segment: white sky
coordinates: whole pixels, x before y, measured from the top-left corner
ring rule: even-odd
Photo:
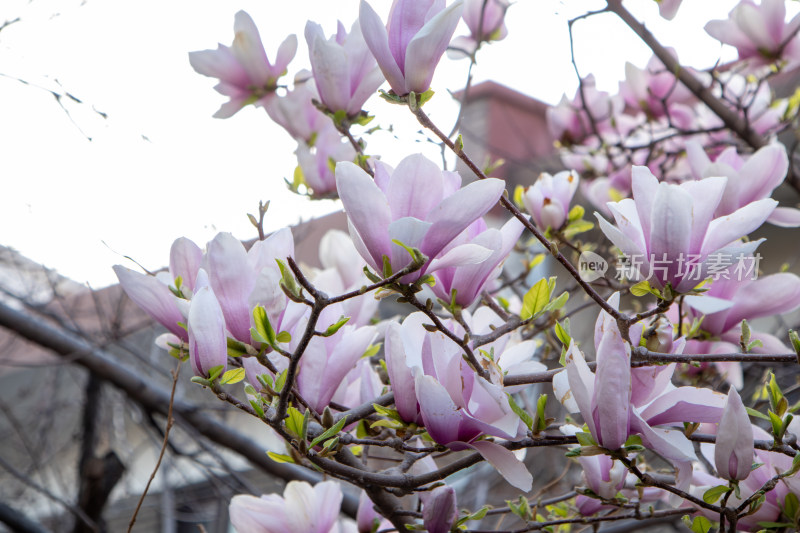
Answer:
[[[203,245],[218,231],[230,231],[243,240],[256,235],[245,214],[255,211],[259,200],[273,200],[266,226],[272,229],[336,209],[334,202],[311,202],[287,192],[282,180],[295,170],[294,141],[261,110],[249,107],[227,121],[210,118],[225,98],[213,91],[214,81],[192,72],[186,52],[232,43],[234,13],[242,8],[251,14],[259,28],[270,58],[288,33],[297,33],[300,45],[288,77],[309,64],[302,30],[310,16],[332,34],[338,16],[348,28],[357,15],[358,0],[135,0],[1,0],[0,20],[22,19],[0,32],[0,74],[56,89],[55,80],[85,103],[65,102],[74,124],[48,92],[0,76],[0,242],[78,281],[99,287],[116,281],[110,266],[128,262],[120,255],[130,255],[150,269],[166,265],[171,242],[184,235]],[[588,9],[598,9],[604,2],[584,0],[519,0],[508,10],[509,37],[482,50],[475,72],[476,80],[492,79],[547,102],[556,103],[565,91],[571,97],[578,83],[569,60],[566,20]],[[653,0],[627,0],[627,4],[665,44],[675,47],[685,64],[707,68],[719,58],[722,49],[701,30],[705,20],[726,17],[735,1],[686,0],[672,24],[660,19]],[[602,89],[615,91],[627,60],[642,67],[650,57],[649,51],[611,14],[576,23],[576,54],[582,75],[594,72]],[[407,111],[373,97],[366,107],[384,127],[394,123],[396,134],[409,141],[400,145],[388,132],[368,138],[369,150],[391,163],[423,149],[434,159],[439,152],[418,142],[418,126]],[[468,63],[443,59],[432,87],[439,93],[425,109],[449,131],[455,113],[446,91],[463,87]],[[372,0],[373,5],[385,18],[390,0]],[[102,119],[92,108],[108,114]],[[726,59],[736,55],[725,49]]]

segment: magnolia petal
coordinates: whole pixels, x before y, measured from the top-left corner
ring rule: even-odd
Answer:
[[[437,205],[429,215],[428,220],[433,224],[422,244],[422,251],[430,257],[434,257],[451,241],[472,222],[486,213],[496,204],[505,188],[504,181],[493,178],[489,178],[471,183],[457,191]]]
[[[766,221],[772,224],[781,227],[793,228],[800,227],[800,209],[785,207],[776,207],[776,208]]]
[[[375,58],[386,79],[396,94],[401,95],[406,94],[403,72],[393,56],[389,47],[389,37],[383,22],[374,10],[366,1],[362,0],[359,9],[359,18],[361,30],[368,47]]]
[[[460,19],[463,6],[462,0],[457,0],[427,22],[411,40],[406,48],[404,68],[406,93],[413,91],[420,94],[428,90],[436,67],[446,49]]]
[[[467,444],[477,451],[513,486],[525,492],[529,492],[532,487],[532,476],[525,465],[515,456],[513,452],[496,443],[483,440]]]
[[[193,297],[189,311],[188,322],[189,349],[191,363],[196,376],[208,377],[209,371],[212,367],[221,365],[227,368],[227,337],[225,331],[225,322],[222,309],[214,294],[210,288],[206,287],[199,290]]]
[[[389,204],[384,194],[366,172],[351,162],[339,162],[336,166],[335,174],[338,193],[342,201],[350,223],[358,236],[368,254],[366,255],[360,250],[365,261],[380,272],[382,271],[383,255],[390,256],[391,252],[388,230],[391,219]]]
[[[640,412],[641,417],[651,426],[666,424],[686,422],[716,422],[719,418],[725,399],[724,395],[708,389],[686,386],[674,389],[661,395]]]
[[[459,439],[459,428],[462,417],[446,389],[434,377],[423,374],[418,368],[415,372],[415,381],[416,395],[419,403],[421,415],[426,429],[430,435],[437,443],[446,445]]]
[[[730,480],[743,480],[750,475],[754,452],[754,445],[753,432],[748,414],[735,387],[731,387],[724,406],[718,428],[714,456],[716,469],[721,477]]]
[[[766,198],[751,203],[728,215],[714,219],[709,225],[702,247],[702,253],[709,254],[750,233],[762,225],[777,205],[776,201],[770,198]]]
[[[113,269],[126,293],[131,300],[175,335],[184,340],[188,339],[186,330],[177,324],[184,318],[177,305],[175,296],[171,293],[168,287],[154,277],[144,275],[116,264]]]

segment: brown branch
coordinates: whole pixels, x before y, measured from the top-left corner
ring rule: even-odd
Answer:
[[[169,434],[174,422],[173,415],[173,403],[179,375],[181,361],[179,359],[175,369],[172,373],[173,381],[170,396],[166,424],[163,441],[157,461],[137,504],[128,526],[127,533],[131,532],[135,523],[138,514],[151,485],[159,469],[168,444]]]

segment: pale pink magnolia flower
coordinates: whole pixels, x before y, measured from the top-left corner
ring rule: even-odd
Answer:
[[[505,24],[505,15],[510,4],[510,0],[465,0],[462,17],[470,31],[470,35],[457,37],[451,42],[447,52],[449,57],[453,59],[459,59],[467,57],[475,52],[481,42],[501,41],[509,34]]]
[[[443,171],[421,154],[405,157],[395,170],[379,161],[376,165],[374,179],[358,166],[350,162],[339,162],[336,167],[337,188],[348,217],[350,233],[356,248],[370,267],[380,274],[384,271],[384,256],[395,273],[412,262],[408,251],[393,241],[397,241],[421,251],[428,259],[420,270],[403,277],[400,281],[407,283],[417,280],[425,273],[456,265],[475,264],[490,258],[491,250],[475,244],[468,243],[457,246],[445,252],[446,247],[474,221],[485,214],[498,200],[504,189],[504,181],[492,178],[473,182],[462,188],[460,176],[454,172]]]
[[[274,95],[278,80],[285,72],[289,63],[296,53],[297,39],[291,34],[280,46],[277,53],[275,64],[270,62],[263,47],[259,32],[251,17],[244,10],[236,13],[234,26],[235,36],[231,47],[219,44],[217,50],[206,50],[189,53],[190,64],[200,74],[211,77],[218,78],[221,82],[214,88],[220,93],[231,98],[213,115],[218,118],[229,118],[246,105],[251,103],[261,106]]]
[[[512,217],[500,229],[488,228],[482,217],[475,221],[443,250],[445,254],[454,247],[466,243],[471,243],[491,250],[491,255],[481,263],[454,266],[437,270],[434,274],[436,282],[432,289],[436,296],[449,303],[452,298],[452,291],[456,291],[455,303],[466,309],[479,298],[484,288],[501,274],[503,263],[510,253],[519,239],[524,227],[520,221]]]
[[[760,464],[744,479],[739,482],[740,494],[732,493],[728,499],[728,506],[736,507],[759,490],[778,472],[785,472],[792,467],[792,459],[782,453],[755,449],[752,462]],[[756,512],[739,518],[737,526],[741,531],[758,531],[762,529],[761,522],[773,522],[779,520],[786,496],[790,493],[800,494],[800,478],[796,473],[794,476],[783,478],[773,490],[766,492],[764,501]],[[713,476],[698,469],[692,475],[692,485],[690,493],[700,498],[711,487],[728,484],[724,478]],[[757,426],[751,425],[752,437],[757,440],[772,441],[772,436]],[[700,445],[701,451],[712,465],[714,461],[714,444],[704,443]],[[698,432],[714,435],[718,430],[716,424],[709,423],[700,425]],[[719,514],[715,515],[704,509],[700,509],[700,513],[712,520],[719,519]],[[687,501],[685,505],[693,505]]]
[[[344,139],[335,129],[325,129],[316,139],[312,147],[301,140],[295,153],[305,183],[314,197],[323,197],[336,193],[336,187],[334,171],[336,163],[343,161],[353,161],[356,157],[356,152],[351,143]]]
[[[715,212],[715,216],[727,215],[751,202],[770,197],[774,190],[784,182],[789,166],[789,162],[785,146],[779,143],[775,143],[762,147],[746,159],[739,155],[735,147],[728,147],[712,161],[698,142],[691,141],[686,143],[686,151],[693,175],[697,179],[715,176],[726,176],[728,180],[721,200]],[[800,227],[800,210],[786,207],[777,207],[766,221],[782,227]]]
[[[684,85],[679,82],[674,74],[666,68],[659,58],[653,55],[644,69],[640,69],[628,61],[625,67],[625,80],[620,82],[618,91],[630,108],[641,108],[650,118],[658,118],[667,115],[672,105],[676,103],[687,102],[692,98],[692,94]],[[677,60],[677,53],[669,47],[668,52]]]
[[[143,274],[134,271],[120,265],[115,265],[113,269],[118,278],[123,289],[130,299],[174,335],[184,341],[188,340],[187,330],[177,324],[183,322],[185,318],[178,305],[178,298],[171,292],[166,284],[156,277]]]
[[[613,499],[624,486],[627,470],[623,464],[606,455],[595,455],[593,456],[581,456],[577,459],[583,469],[582,478],[587,487],[600,497],[604,499]],[[602,501],[580,494],[576,498],[576,505],[580,513],[585,516],[592,515],[604,507]]]
[[[307,81],[296,80],[293,90],[289,91],[283,96],[276,96],[268,100],[264,106],[271,119],[282,127],[295,139],[304,143],[309,146],[313,146],[319,136],[331,137],[338,135],[334,126],[329,118],[313,105],[313,99],[320,99],[315,87]]]
[[[275,494],[264,495],[259,498],[248,495],[238,495],[233,497],[229,506],[229,513],[232,525],[240,533],[339,533],[340,527],[337,521],[342,501],[342,493],[339,483],[332,481],[319,482],[313,487],[307,482],[292,481],[287,484],[282,497]]]
[[[541,173],[534,185],[526,188],[522,198],[525,207],[537,225],[543,229],[550,228],[557,231],[566,223],[568,216],[572,199],[579,186],[580,178],[575,171],[562,171],[553,176],[547,173]]]
[[[386,26],[367,1],[361,0],[359,17],[362,33],[367,44],[394,93],[402,97],[412,91],[420,95],[429,89],[436,66],[444,53],[460,19],[462,7],[462,0],[458,0],[446,7],[445,0],[394,0]]]
[[[358,115],[367,99],[374,94],[385,79],[369,49],[362,35],[358,20],[355,21],[348,35],[343,25],[339,22],[336,35],[326,40],[321,26],[311,21],[307,23],[305,33],[314,79],[322,102],[331,112],[344,111],[350,118]]]
[[[800,27],[800,15],[795,16],[791,21],[786,22],[786,4],[784,0],[761,0],[761,4],[756,4],[751,0],[742,0],[729,14],[729,18],[725,20],[714,20],[707,23],[704,29],[714,38],[737,49],[740,60],[746,60],[754,66],[768,65],[778,60],[784,60],[793,65],[800,61],[800,39],[796,38]]]
[[[329,230],[320,241],[319,256],[323,269],[312,274],[311,279],[315,286],[331,295],[337,295],[359,289],[363,286],[371,283],[363,272],[363,268],[366,264],[356,249],[349,235],[339,230]],[[350,317],[350,325],[364,326],[370,324],[378,309],[379,302],[369,293],[342,302],[345,316]]]
[[[674,184],[661,183],[647,168],[634,166],[632,173],[633,198],[607,204],[617,224],[613,226],[600,215],[596,214],[602,232],[637,266],[640,279],[648,279],[656,288],[663,288],[668,284],[679,293],[687,293],[707,277],[710,255],[722,260],[714,264],[734,265],[741,256],[752,253],[761,241],[739,244],[738,240],[761,226],[775,208],[777,202],[771,199],[763,199],[752,202],[728,215],[714,218],[714,213],[720,203],[727,181],[726,177],[712,177],[701,180]]]
[[[658,3],[659,11],[660,15],[664,18],[668,20],[672,20],[677,13],[681,4],[682,0],[654,0]]]
[[[719,475],[723,478],[729,480],[744,480],[750,475],[754,454],[754,441],[752,428],[748,414],[736,389],[731,387],[728,394],[719,424],[715,447],[715,466]]]
[[[477,439],[483,434],[513,440],[524,436],[524,426],[519,418],[510,407],[506,394],[501,386],[478,377],[463,359],[461,348],[439,332],[427,332],[423,326],[427,319],[422,313],[414,313],[406,318],[402,326],[394,322],[389,324],[386,333],[385,344],[387,368],[395,398],[395,404],[400,415],[407,421],[421,420],[432,439],[456,451],[472,448],[477,451],[498,470],[509,483],[525,492],[531,489],[532,476],[512,452],[495,442]]]
[[[200,288],[192,299],[189,310],[187,324],[190,361],[196,376],[208,377],[210,369],[217,366],[227,367],[227,336],[224,317],[219,302],[209,287]]]
[[[421,493],[421,499],[423,503],[423,524],[427,533],[449,533],[451,529],[458,517],[458,511],[455,491],[452,487],[444,485],[445,486],[439,486],[429,492]]]
[[[366,326],[358,327],[350,324],[342,326],[335,334],[327,337],[314,336],[308,344],[300,361],[297,378],[297,388],[309,405],[318,412],[322,412],[328,405],[342,382],[356,365],[376,337],[378,332],[374,326]],[[317,329],[323,331],[344,316],[344,307],[340,304],[333,304],[324,309],[319,318]],[[302,339],[302,333],[306,329],[307,317],[303,317],[295,328],[296,333],[289,344],[289,350],[294,351]]]
[[[582,81],[582,87],[577,90],[572,100],[568,100],[565,94],[558,105],[547,109],[546,116],[549,131],[554,138],[566,144],[581,143],[585,138],[598,133],[602,135],[614,132],[614,119],[624,111],[624,101],[619,95],[611,96],[607,92],[597,90],[594,75],[588,75]]]
[[[631,347],[621,336],[615,320],[603,310],[598,317],[595,327],[595,343],[597,358],[597,370],[593,373],[589,368],[582,353],[573,343],[567,354],[567,369],[553,377],[554,393],[570,412],[580,412],[594,439],[601,446],[612,449],[621,447],[630,435],[639,434],[644,445],[670,461],[678,471],[678,486],[688,486],[692,469],[691,462],[696,458],[691,442],[679,431],[658,426],[687,422],[717,422],[721,415],[724,396],[711,390],[693,387],[675,387],[670,381],[676,365],[630,369]],[[645,325],[638,323],[630,330],[631,339],[640,339]],[[673,353],[682,353],[684,343],[680,338],[671,348]],[[608,301],[616,309],[619,304],[619,294],[615,293]]]

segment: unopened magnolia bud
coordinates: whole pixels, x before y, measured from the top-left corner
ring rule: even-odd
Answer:
[[[325,428],[329,428],[333,426],[335,422],[334,417],[329,407],[327,405],[323,411],[322,418],[322,424]]]

